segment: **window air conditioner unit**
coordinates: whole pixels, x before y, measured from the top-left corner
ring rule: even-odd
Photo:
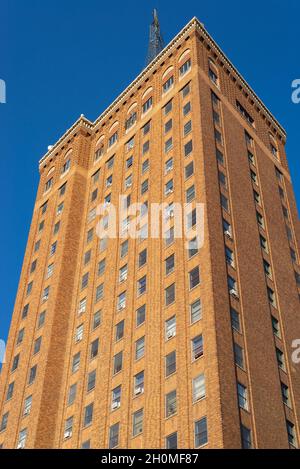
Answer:
[[[31,414],[30,413],[30,408],[26,409],[24,411],[24,416]]]
[[[125,304],[120,304],[119,306],[119,310],[125,309],[126,304],[125,306]]]
[[[120,402],[118,401],[114,402],[112,404],[112,409],[116,409],[120,407]]]
[[[134,392],[135,395],[141,394],[143,391],[143,387],[137,387]]]
[[[238,293],[235,289],[231,289],[230,292],[231,295],[236,298],[239,298]]]
[[[21,442],[19,442],[17,446],[17,449],[23,449],[25,446],[25,442],[23,441]]]
[[[225,234],[228,238],[232,238],[232,236],[230,232],[231,231],[226,230],[225,233]]]
[[[175,336],[175,331],[169,331],[167,334],[167,339],[170,339]]]
[[[64,432],[64,436],[65,440],[66,438],[70,438],[72,435],[72,431],[70,430],[68,430]]]

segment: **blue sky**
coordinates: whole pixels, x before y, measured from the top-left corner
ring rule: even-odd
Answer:
[[[0,79],[4,79],[7,85],[7,104],[0,104],[0,145],[2,220],[0,236],[2,251],[0,292],[0,339],[6,338],[10,321],[38,183],[38,160],[77,118],[82,113],[93,121],[135,77],[144,66],[152,8],[157,7],[166,44],[194,16],[198,17],[231,60],[288,132],[287,153],[299,205],[300,201],[299,142],[300,104],[296,105],[291,102],[291,82],[300,77],[299,49],[299,28],[300,6],[299,0],[280,1],[276,0],[254,0],[243,5],[239,0],[210,2],[195,0],[152,1],[144,0],[104,2],[97,0],[25,0],[2,0],[0,5],[1,31]]]

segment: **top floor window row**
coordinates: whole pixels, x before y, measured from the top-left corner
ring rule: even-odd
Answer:
[[[244,107],[243,107],[239,101],[236,101],[236,106],[238,110],[241,114],[248,122],[251,126],[254,126],[254,119],[252,117]]]

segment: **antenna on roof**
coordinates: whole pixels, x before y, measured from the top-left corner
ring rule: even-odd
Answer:
[[[164,47],[164,44],[160,29],[160,26],[156,9],[154,9],[153,12],[153,20],[150,26],[150,31],[148,51],[146,63],[147,66],[163,49]]]

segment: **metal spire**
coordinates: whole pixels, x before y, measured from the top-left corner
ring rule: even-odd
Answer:
[[[162,36],[160,31],[160,27],[158,18],[157,11],[155,8],[153,11],[153,20],[150,26],[150,33],[148,51],[146,63],[147,66],[163,49],[164,47],[164,44]]]

